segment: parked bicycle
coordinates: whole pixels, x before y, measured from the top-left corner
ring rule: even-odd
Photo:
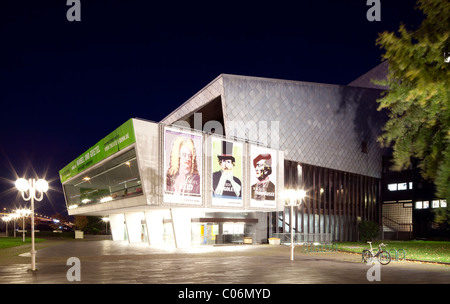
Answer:
[[[362,253],[362,259],[364,263],[372,262],[376,257],[380,264],[385,265],[389,264],[391,260],[391,256],[388,251],[384,251],[381,247],[387,246],[381,242],[378,246],[378,250],[375,254],[372,246],[372,242],[367,242],[370,246],[370,250],[365,249]]]

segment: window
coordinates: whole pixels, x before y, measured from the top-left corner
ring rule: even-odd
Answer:
[[[388,190],[391,191],[397,191],[397,184],[388,184]]]
[[[446,200],[440,200],[440,203],[441,207],[446,208],[447,206],[447,204]]]
[[[403,182],[401,183],[392,183],[387,185],[389,191],[394,191],[411,190],[413,189],[413,183],[411,182]],[[409,189],[408,187],[409,185]]]
[[[407,183],[399,183],[397,184],[398,190],[407,190],[408,188]]]
[[[73,209],[84,205],[91,204],[104,203],[115,200],[143,194],[136,158],[135,150],[133,149],[114,158],[97,168],[87,171],[64,185],[64,189],[66,196],[68,208]]]
[[[244,223],[224,223],[223,226],[223,234],[244,234]]]
[[[429,201],[417,201],[415,204],[415,209],[428,209],[429,207]]]
[[[438,200],[433,200],[432,203],[432,208],[439,208],[440,204],[440,201]]]

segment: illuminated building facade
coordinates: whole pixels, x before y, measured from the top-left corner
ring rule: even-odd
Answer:
[[[60,175],[70,215],[88,215],[109,216],[114,240],[127,240],[131,242],[147,242],[151,245],[173,244],[177,247],[188,247],[193,245],[238,242],[264,243],[271,237],[285,238],[293,230],[297,241],[358,240],[357,223],[363,220],[381,221],[381,199],[382,151],[376,143],[385,115],[376,110],[382,88],[360,87],[356,84],[344,86],[222,74],[158,123],[137,119],[130,119],[60,171]],[[305,189],[307,196],[295,210],[291,221],[290,208],[284,208],[283,193],[284,189]]]

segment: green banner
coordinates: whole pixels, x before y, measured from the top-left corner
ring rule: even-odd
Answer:
[[[62,169],[59,171],[61,183],[63,183],[72,177],[76,175],[126,147],[134,143],[135,143],[135,136],[132,119],[130,119],[85,152]]]

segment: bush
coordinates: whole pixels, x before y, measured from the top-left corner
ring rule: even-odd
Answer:
[[[372,240],[378,237],[379,233],[379,226],[376,222],[368,221],[363,221],[358,224],[358,225],[361,241],[368,242],[366,241]]]

